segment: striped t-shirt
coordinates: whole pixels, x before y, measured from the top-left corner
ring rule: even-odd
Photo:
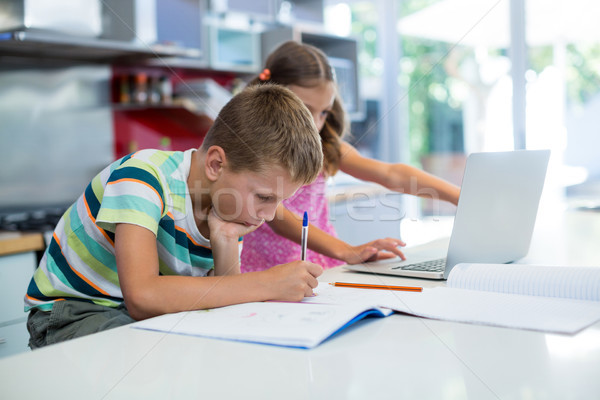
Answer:
[[[49,311],[56,300],[75,299],[113,307],[118,306],[123,300],[118,278],[114,242],[114,232],[117,223],[131,223],[147,228],[156,235],[159,261],[159,274],[166,275],[204,276],[214,267],[209,241],[201,235],[194,220],[187,181],[194,149],[183,152],[169,152],[157,150],[142,150],[114,162],[96,176],[76,202],[65,213],[57,225],[50,243],[30,283],[25,296],[25,312],[34,307]]]

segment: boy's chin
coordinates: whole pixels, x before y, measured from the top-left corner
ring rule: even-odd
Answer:
[[[263,221],[259,222],[243,222],[242,224],[248,227],[257,227],[261,225]]]

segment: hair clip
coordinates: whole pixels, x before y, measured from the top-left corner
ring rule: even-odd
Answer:
[[[259,79],[262,81],[266,81],[270,79],[271,77],[271,71],[267,68],[265,68],[259,75]]]

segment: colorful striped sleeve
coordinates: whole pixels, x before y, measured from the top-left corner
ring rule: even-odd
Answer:
[[[105,188],[101,206],[96,219],[96,224],[107,231],[114,232],[117,223],[130,223],[144,227],[157,234],[160,218],[166,214],[167,210],[165,206],[164,193],[158,171],[151,165],[139,160],[132,158],[125,162],[111,173]]]

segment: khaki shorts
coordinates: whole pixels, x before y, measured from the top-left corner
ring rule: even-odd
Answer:
[[[63,300],[54,303],[52,310],[44,311],[35,308],[30,311],[27,322],[27,327],[30,334],[29,347],[33,349],[117,327],[135,322],[129,315],[123,303],[116,308],[98,305],[82,301],[70,300]]]

